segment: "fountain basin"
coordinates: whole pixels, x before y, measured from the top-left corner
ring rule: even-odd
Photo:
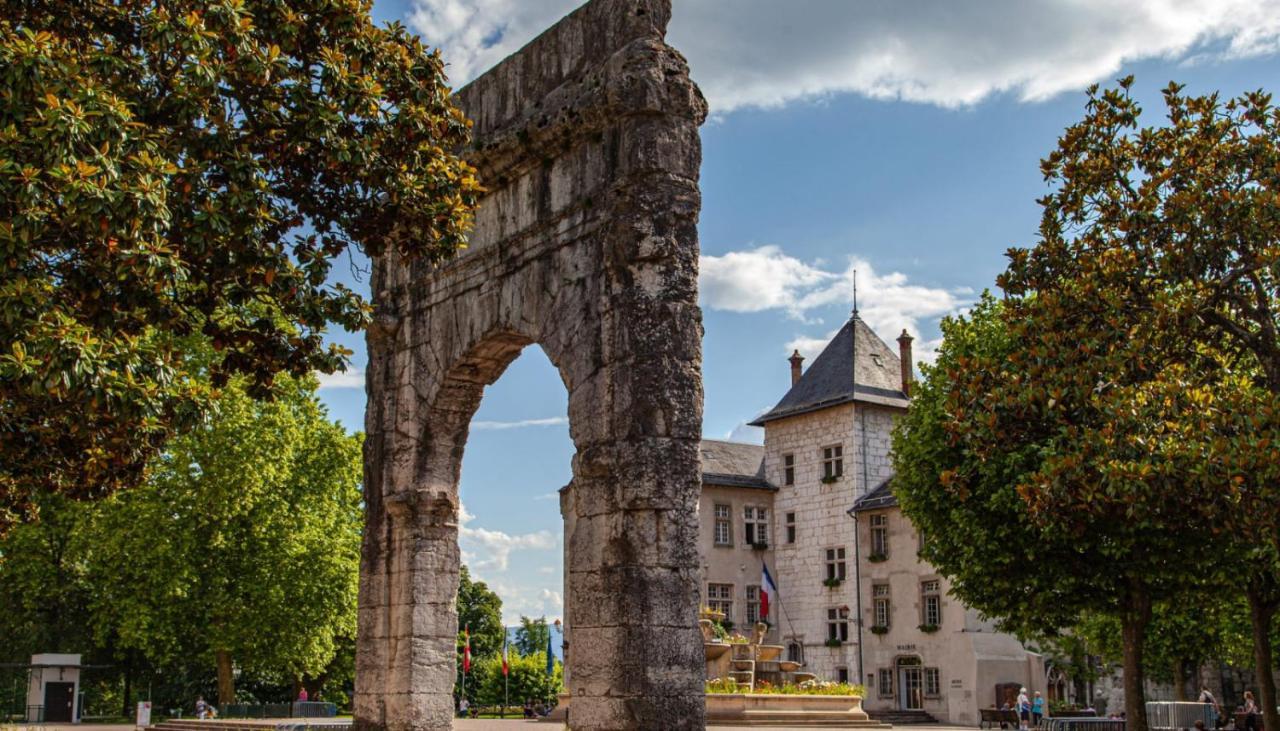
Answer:
[[[830,725],[835,721],[846,727],[889,728],[871,719],[862,708],[862,698],[854,696],[789,695],[744,693],[740,694],[710,694],[706,696],[707,720],[720,723],[728,722],[746,725],[775,725],[779,723],[800,726],[809,724]]]

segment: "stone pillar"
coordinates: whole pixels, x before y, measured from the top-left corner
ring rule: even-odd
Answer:
[[[372,283],[376,313],[370,332],[365,454],[366,529],[362,551],[355,721],[362,731],[444,730],[451,726],[456,637],[458,477],[469,424],[486,385],[495,381],[525,345],[540,344],[569,390],[570,433],[576,448],[572,484],[560,500],[566,523],[566,613],[571,727],[576,730],[699,729],[704,726],[703,659],[697,617],[699,578],[697,503],[701,488],[698,450],[702,410],[700,311],[697,306],[699,127],[707,110],[682,57],[662,41],[670,14],[670,0],[592,0],[456,94],[458,103],[475,125],[469,157],[487,190],[467,252],[440,266],[401,260],[392,252],[375,261]]]

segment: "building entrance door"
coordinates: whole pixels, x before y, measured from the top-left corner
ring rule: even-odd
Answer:
[[[73,721],[74,684],[63,682],[47,682],[45,686],[44,703],[44,721],[48,723],[58,722],[69,723]]]
[[[898,658],[898,704],[900,709],[910,711],[923,710],[922,674],[921,659],[914,657]]]

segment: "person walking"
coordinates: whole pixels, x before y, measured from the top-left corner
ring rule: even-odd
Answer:
[[[308,702],[308,693],[305,687],[302,687],[300,690],[297,698],[298,702]]]
[[[1221,708],[1216,698],[1207,687],[1202,686],[1197,702],[1211,706],[1208,714],[1210,721],[1209,726],[1215,729],[1219,727],[1221,717]]]
[[[1032,726],[1040,729],[1042,720],[1045,714],[1045,701],[1040,691],[1035,691],[1032,706]]]
[[[1256,731],[1258,728],[1258,720],[1259,708],[1253,695],[1252,691],[1244,691],[1244,703],[1242,709],[1245,715],[1245,728],[1249,731]]]
[[[195,704],[196,719],[203,720],[207,717],[209,707],[202,695],[199,695]]]
[[[1031,708],[1031,703],[1029,698],[1027,688],[1021,687],[1016,702],[1020,723],[1019,727],[1021,731],[1027,731],[1029,727]]]

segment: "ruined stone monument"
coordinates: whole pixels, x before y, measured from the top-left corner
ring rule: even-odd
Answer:
[[[575,527],[566,538],[566,613],[571,726],[575,729],[684,729],[704,727],[704,658],[698,622],[697,502],[700,488],[698,444],[701,422],[701,318],[696,302],[699,136],[707,108],[681,56],[663,41],[670,0],[593,0],[458,93],[459,104],[476,125],[470,157],[487,189],[468,250],[438,268],[388,254],[375,261],[372,282],[376,321],[370,329],[365,455],[366,528],[362,550],[355,714],[360,729],[450,729],[455,671],[458,481],[469,425],[486,385],[495,381],[526,345],[543,347],[568,389],[570,432],[577,450],[567,502]]]

